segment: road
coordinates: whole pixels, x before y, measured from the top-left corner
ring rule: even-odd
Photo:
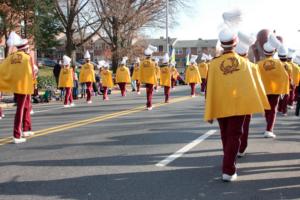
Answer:
[[[189,88],[182,86],[172,92],[172,102],[164,105],[162,90],[153,97],[155,105],[153,111],[146,111],[144,107],[145,101],[145,93],[139,96],[133,93],[128,93],[127,97],[123,98],[118,94],[110,95],[110,101],[103,102],[99,97],[94,97],[93,104],[87,104],[81,100],[77,102],[76,107],[64,109],[60,103],[44,105],[34,105],[33,126],[37,134],[26,143],[17,145],[10,143],[14,109],[6,110],[7,117],[0,121],[0,200],[52,200],[56,199],[79,200],[160,200],[237,199],[241,200],[300,199],[300,119],[289,113],[288,117],[278,116],[275,131],[277,139],[265,139],[262,134],[265,126],[264,118],[260,115],[254,116],[251,125],[249,144],[246,157],[238,159],[238,181],[233,183],[225,183],[221,181],[221,171],[222,153],[220,136],[217,123],[211,125],[203,121],[204,103],[204,96],[189,97]]]

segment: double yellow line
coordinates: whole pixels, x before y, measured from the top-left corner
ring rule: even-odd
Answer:
[[[111,119],[123,116],[134,113],[140,112],[144,110],[145,110],[145,106],[141,106],[135,108],[118,112],[92,118],[84,120],[82,120],[53,127],[36,131],[34,136],[27,138],[28,139],[32,139],[32,138],[44,136],[53,133],[57,133],[66,130],[83,126]],[[186,97],[181,97],[173,99],[169,104],[162,103],[158,103],[154,104],[154,107],[159,107],[170,104],[185,101],[192,98],[188,97],[184,96]],[[0,146],[11,143],[12,141],[12,137],[8,137],[0,139]]]

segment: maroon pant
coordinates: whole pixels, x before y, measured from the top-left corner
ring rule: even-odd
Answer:
[[[206,79],[202,78],[201,81],[202,81],[201,86],[201,92],[205,92],[206,88]]]
[[[190,83],[191,91],[191,95],[195,95],[195,88],[196,84],[194,83]]]
[[[146,84],[146,88],[147,100],[147,108],[152,107],[152,101],[153,91],[154,85],[152,84]]]
[[[71,88],[65,88],[65,93],[66,91],[65,96],[64,105],[67,105],[69,101],[70,105],[73,101],[73,98]]]
[[[280,112],[284,114],[288,113],[287,112],[287,109],[289,97],[289,95],[284,95],[284,97],[282,98],[280,98],[278,106],[278,112]]]
[[[103,100],[107,100],[108,98],[108,93],[107,95],[108,91],[108,87],[103,87]]]
[[[171,86],[173,89],[175,85],[176,87],[176,78],[175,80],[172,76],[171,81]]]
[[[296,89],[295,87],[291,87],[291,89],[288,100],[288,105],[293,106],[294,101],[295,97],[295,93]]]
[[[87,101],[90,101],[91,100],[92,90],[92,82],[86,82],[86,89],[87,97]]]
[[[169,102],[170,92],[170,87],[168,86],[164,86],[164,91],[165,99],[165,103],[168,103]]]
[[[300,86],[297,86],[295,90],[294,99],[295,102],[297,102],[298,97],[299,94],[300,95],[299,93],[298,95],[299,87],[300,87]]]
[[[3,110],[1,106],[0,108],[0,116],[1,118],[3,114]]]
[[[121,93],[122,96],[124,97],[126,94],[126,83],[118,83]]]
[[[267,124],[266,130],[272,132],[273,132],[273,130],[276,118],[276,113],[279,100],[279,95],[267,95],[268,100],[271,108],[271,110],[265,110],[265,116]]]
[[[237,154],[239,150],[240,146],[240,139],[243,133],[243,127],[244,121],[246,116],[234,116],[232,117],[220,118],[218,119],[219,125],[221,132],[221,136],[223,147],[224,156],[223,159],[223,173],[230,175],[232,175],[236,173],[236,169],[235,165]]]
[[[22,129],[23,127],[23,131],[31,131],[31,118],[30,114],[31,108],[30,95],[15,94],[16,102],[17,106],[14,123],[14,131],[13,133],[15,138],[21,138]]]
[[[245,120],[243,126],[243,133],[240,139],[241,140],[241,144],[239,150],[240,153],[244,153],[248,145],[248,141],[249,129],[251,118],[253,116],[249,115],[246,115]]]
[[[137,92],[140,92],[140,82],[137,80],[136,79]]]

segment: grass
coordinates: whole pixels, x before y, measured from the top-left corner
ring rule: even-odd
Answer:
[[[43,77],[49,76],[53,76],[53,68],[51,67],[43,67],[39,69],[39,71],[38,76]]]

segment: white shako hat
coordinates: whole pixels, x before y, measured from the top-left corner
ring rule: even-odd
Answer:
[[[140,62],[140,58],[138,57],[136,58],[135,59],[135,64],[139,64]]]
[[[198,55],[191,55],[190,63],[193,64],[195,64],[198,57]]]
[[[156,64],[160,63],[159,62],[159,59],[160,58],[156,57],[153,59]]]
[[[204,53],[203,52],[201,59],[203,61],[207,61],[208,59],[208,55]]]
[[[176,61],[173,61],[169,64],[173,67],[176,67]]]
[[[210,53],[208,56],[208,61],[212,60],[213,58],[213,57]]]
[[[286,48],[284,45],[281,45],[278,49],[278,57],[283,58],[287,58],[288,52],[287,46]]]
[[[295,63],[299,65],[300,65],[300,55],[296,55],[295,59],[294,60]]]
[[[128,59],[128,57],[123,57],[121,63],[121,65],[126,65],[126,63]]]
[[[167,54],[166,52],[162,60],[163,65],[164,64],[168,64],[170,59],[168,52]]]
[[[107,63],[103,60],[99,61],[98,62],[97,68],[100,69],[101,67],[105,67],[105,63]]]
[[[244,55],[248,54],[249,49],[251,45],[255,42],[255,38],[251,36],[241,32],[240,33],[239,31],[238,36],[239,41],[235,49],[236,52],[240,55]]]
[[[71,61],[71,58],[65,55],[63,57],[63,65],[65,66],[70,65]]]
[[[276,49],[267,41],[263,46],[264,54],[267,55],[273,55],[274,54]]]
[[[156,52],[157,51],[157,47],[153,46],[150,44],[145,50],[144,52],[145,56],[150,56],[154,53],[152,52]]]
[[[288,53],[287,58],[289,59],[293,59],[294,55],[296,51],[295,49],[288,48]]]
[[[268,42],[276,49],[280,49],[279,48],[282,44],[277,38],[275,34],[273,33],[271,33],[268,38]]]
[[[224,49],[225,48],[235,47],[237,43],[237,37],[236,33],[227,27],[226,27],[222,29],[219,34],[219,39],[221,43],[221,45]]]
[[[29,48],[28,40],[27,39],[23,39],[17,34],[13,31],[14,32],[11,32],[8,38],[7,43],[8,46],[11,47],[15,46],[18,50],[21,50]]]
[[[90,59],[91,56],[90,55],[89,51],[86,51],[84,57],[84,59]]]

